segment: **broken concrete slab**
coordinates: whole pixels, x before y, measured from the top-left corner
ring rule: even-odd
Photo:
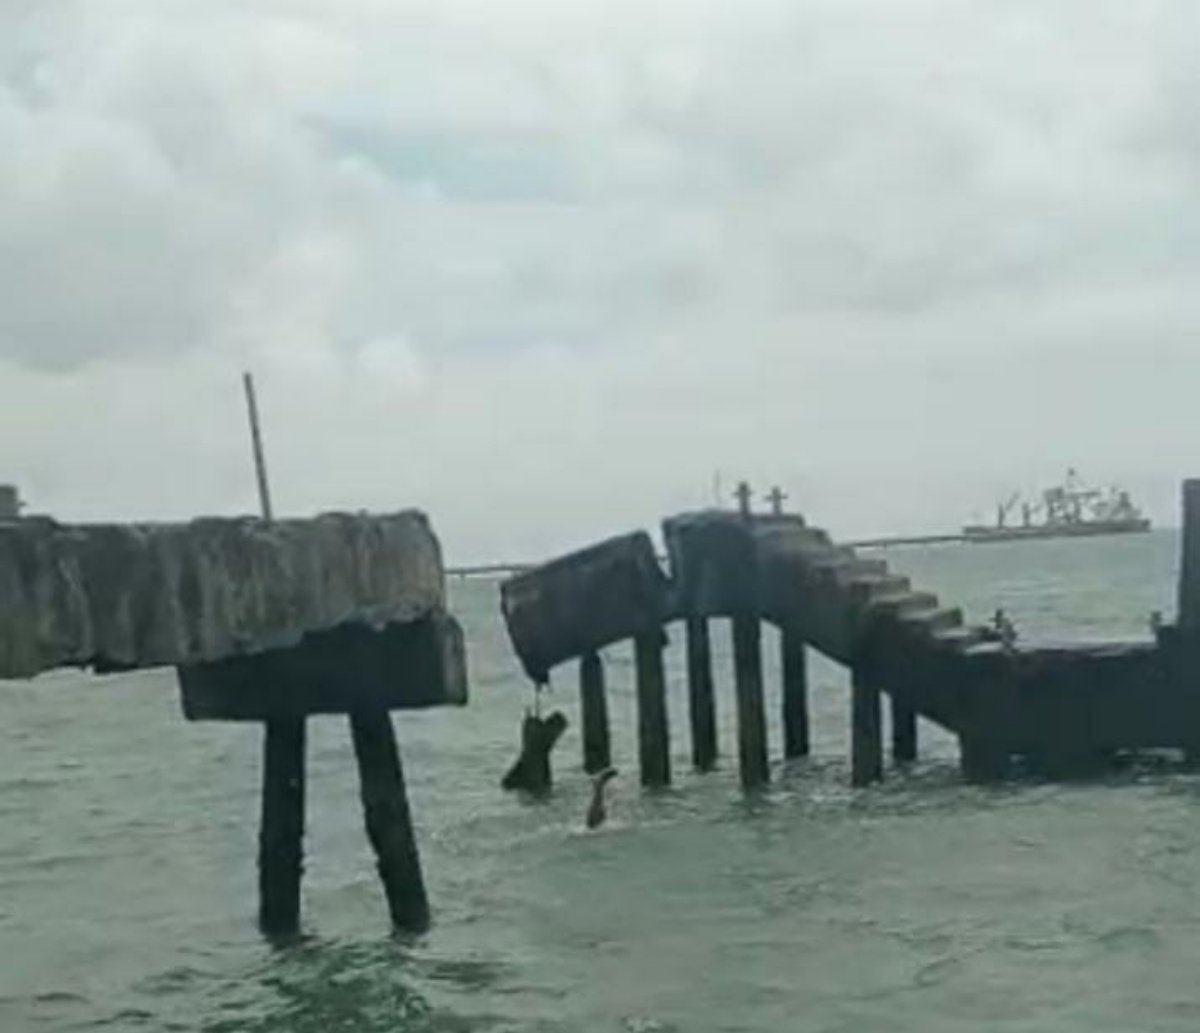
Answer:
[[[552,667],[566,660],[583,656],[615,642],[657,631],[668,618],[669,584],[657,561],[652,542],[643,531],[607,540],[515,576],[501,584],[502,608],[511,641],[527,673],[535,682],[544,683]]]
[[[0,677],[28,677],[59,666],[91,666],[104,670],[201,663],[284,648],[299,643],[305,634],[357,623],[375,628],[411,622],[444,609],[444,579],[440,547],[424,513],[408,511],[382,516],[338,514],[268,523],[253,518],[206,518],[180,524],[64,525],[42,517],[0,524]]]

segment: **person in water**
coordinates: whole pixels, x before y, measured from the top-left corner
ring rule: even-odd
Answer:
[[[607,814],[605,803],[605,789],[607,782],[617,775],[616,770],[610,767],[596,774],[593,779],[593,793],[586,817],[586,828],[593,829],[599,827],[606,820]]]

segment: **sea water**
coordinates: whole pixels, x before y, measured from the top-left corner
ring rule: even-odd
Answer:
[[[748,800],[738,790],[727,628],[714,628],[722,766],[704,777],[689,773],[681,632],[672,628],[668,665],[675,785],[666,792],[643,794],[637,783],[632,657],[626,646],[606,651],[616,766],[606,827],[583,831],[589,788],[580,763],[575,670],[559,670],[542,706],[562,708],[572,725],[555,752],[555,794],[539,804],[499,790],[532,694],[506,643],[493,580],[452,583],[451,604],[468,631],[472,699],[468,708],[395,715],[436,923],[426,937],[393,938],[363,826],[346,720],[311,720],[303,940],[283,950],[263,942],[254,925],[261,728],[184,722],[170,670],[103,677],[58,672],[29,683],[0,683],[0,1030],[163,1030],[270,1033],[345,1031],[957,1031],[1189,1031],[1200,1027],[1200,776],[1148,764],[1103,780],[1057,785],[1028,781],[983,788],[961,782],[954,739],[922,723],[920,764],[866,791],[848,789],[846,675],[818,657],[810,664],[814,756],[773,768],[770,791]],[[1003,606],[1024,638],[1147,637],[1150,611],[1172,615],[1178,542],[1170,531],[1134,537],[895,549],[886,554],[894,569],[981,621]],[[773,757],[779,757],[777,637],[764,635]]]

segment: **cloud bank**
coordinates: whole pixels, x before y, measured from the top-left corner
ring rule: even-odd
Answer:
[[[1194,49],[1200,16],[1187,2],[1020,1],[986,8],[946,0],[579,3],[262,0],[43,2],[6,5],[0,24],[0,475],[20,483],[36,507],[68,517],[172,517],[254,509],[238,377],[244,367],[257,372],[276,502],[285,511],[423,506],[456,559],[539,554],[711,500],[714,473],[785,486],[800,509],[842,534],[944,529],[1072,465],[1096,477],[1121,479],[1169,520],[1178,476],[1197,472],[1200,427],[1189,382],[1197,372],[1200,141]]]

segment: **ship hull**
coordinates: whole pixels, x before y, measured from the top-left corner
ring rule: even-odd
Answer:
[[[1140,533],[1147,533],[1152,527],[1149,519],[1141,518],[1133,520],[1109,521],[1090,521],[1050,526],[991,527],[973,526],[963,527],[963,537],[967,542],[983,543],[1052,538],[1068,538]]]

